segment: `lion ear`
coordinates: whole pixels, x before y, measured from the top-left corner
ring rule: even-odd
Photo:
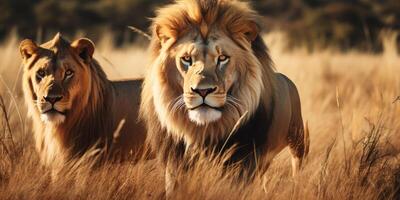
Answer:
[[[245,27],[244,25],[244,29],[243,33],[249,42],[253,42],[257,37],[259,33],[259,29],[258,25],[254,22],[249,22]]]
[[[31,58],[32,56],[38,52],[39,48],[33,41],[29,39],[24,39],[20,44],[19,50],[21,55],[24,60]]]
[[[86,38],[82,38],[77,40],[76,40],[73,42],[72,42],[71,46],[77,54],[82,59],[86,62],[89,62],[93,57],[94,52],[95,48],[94,43],[90,40]]]
[[[230,26],[229,29],[231,33],[231,34],[235,35],[240,38],[246,39],[249,43],[252,43],[257,37],[259,35],[260,29],[257,23],[253,21],[247,21],[249,22],[239,23],[235,23]]]
[[[153,33],[158,39],[159,40],[162,47],[168,46],[172,44],[176,39],[177,36],[175,32],[168,28],[163,27],[157,24],[155,24],[153,29]]]

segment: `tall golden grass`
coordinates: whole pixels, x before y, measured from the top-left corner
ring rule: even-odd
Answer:
[[[240,183],[228,176],[236,170],[230,168],[227,173],[222,173],[218,160],[203,159],[187,172],[182,172],[180,182],[176,194],[176,199],[370,199],[400,199],[400,139],[398,135],[400,131],[400,59],[395,44],[397,35],[387,31],[382,37],[385,52],[378,54],[365,53],[350,50],[344,53],[330,49],[311,52],[302,49],[286,50],[284,37],[279,33],[272,33],[265,36],[277,70],[291,78],[297,85],[301,96],[303,116],[309,125],[311,142],[310,153],[300,174],[293,179],[290,174],[290,157],[286,150],[278,155],[265,175],[257,178],[253,183]],[[20,89],[20,60],[18,50],[18,40],[13,36],[0,45],[0,168],[0,199],[158,199],[163,198],[164,183],[162,169],[153,161],[142,161],[138,163],[108,164],[90,171],[90,159],[84,158],[67,166],[62,180],[50,182],[48,171],[40,166],[38,156],[33,148],[31,131]],[[127,45],[124,49],[113,49],[108,36],[104,40],[98,43],[95,56],[112,79],[123,79],[143,76],[147,62],[145,49]]]

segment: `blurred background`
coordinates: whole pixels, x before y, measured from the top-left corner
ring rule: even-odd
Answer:
[[[382,43],[379,38],[383,30],[400,30],[400,0],[257,0],[252,0],[252,4],[264,17],[265,31],[269,32],[278,30],[284,33],[288,39],[286,46],[290,48],[299,46],[306,47],[310,50],[317,48],[333,47],[340,50],[355,49],[377,52],[382,51]],[[10,33],[16,32],[19,38],[33,38],[40,42],[48,39],[59,31],[68,36],[84,35],[98,41],[105,34],[112,35],[113,44],[118,47],[136,41],[138,36],[127,28],[127,26],[134,26],[147,31],[150,22],[150,18],[154,16],[154,10],[159,6],[172,2],[172,0],[70,0],[66,1],[52,0],[1,0],[0,7],[0,40],[4,40]],[[400,42],[397,39],[397,47]]]

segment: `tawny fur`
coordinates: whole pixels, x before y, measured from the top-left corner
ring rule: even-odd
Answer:
[[[57,34],[52,40],[39,46],[27,39],[21,42],[20,49],[23,59],[24,70],[23,77],[23,90],[28,110],[28,115],[32,119],[36,146],[43,164],[57,171],[73,158],[78,158],[92,148],[97,148],[114,159],[123,159],[129,156],[140,156],[145,138],[145,127],[137,120],[140,101],[141,86],[142,80],[122,81],[110,81],[98,63],[92,57],[94,50],[93,43],[87,39],[80,39],[70,43]],[[44,97],[55,94],[64,96],[62,100],[58,103],[60,108],[65,109],[65,121],[58,123],[43,122],[39,105],[45,104]],[[72,79],[67,82],[63,74],[68,69],[75,71]],[[39,81],[37,77],[38,70],[46,71],[46,77]]]
[[[299,96],[295,85],[284,75],[275,72],[266,46],[260,35],[259,16],[245,3],[233,0],[187,0],[176,2],[158,10],[157,15],[153,20],[152,29],[152,63],[145,79],[142,93],[141,116],[146,122],[148,130],[148,140],[166,167],[167,187],[167,194],[173,190],[174,184],[174,168],[185,163],[185,157],[193,157],[194,153],[212,149],[221,152],[232,147],[238,147],[233,154],[229,163],[243,163],[243,168],[249,169],[249,173],[264,172],[274,157],[285,147],[289,146],[293,161],[293,174],[297,173],[303,159],[307,155],[308,145],[307,133],[304,129]],[[196,124],[189,120],[187,106],[176,106],[177,99],[183,94],[190,93],[189,85],[206,84],[208,80],[214,80],[207,83],[217,88],[216,93],[230,95],[239,103],[224,103],[221,118],[214,122],[203,124]],[[222,77],[218,69],[213,68],[213,59],[208,59],[216,53],[209,52],[212,45],[216,47],[231,51],[230,61]],[[187,54],[182,54],[183,48],[207,50],[203,52],[188,53],[196,59],[196,63],[192,64],[192,68],[182,69],[179,57]],[[237,122],[244,115],[244,119],[233,135],[229,135]]]

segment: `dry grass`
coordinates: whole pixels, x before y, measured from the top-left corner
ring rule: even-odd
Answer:
[[[176,199],[265,199],[400,199],[400,162],[399,158],[400,104],[400,59],[393,45],[394,34],[384,35],[385,53],[376,55],[351,51],[344,53],[327,50],[309,53],[301,49],[289,51],[282,49],[284,38],[279,34],[274,33],[266,36],[277,70],[287,75],[296,83],[300,91],[304,119],[309,122],[311,142],[310,154],[300,175],[294,179],[290,177],[290,160],[287,150],[280,153],[265,176],[246,186],[237,183],[226,174],[222,174],[219,165],[204,159],[188,173],[182,174],[182,179],[176,195]],[[26,117],[19,84],[19,65],[20,61],[17,49],[18,41],[13,37],[0,46],[0,82],[1,95],[0,108],[0,199],[162,199],[163,183],[162,171],[151,161],[143,161],[136,165],[129,163],[118,165],[109,164],[93,171],[88,170],[88,165],[70,164],[74,170],[66,170],[63,181],[50,182],[47,170],[39,166],[38,157],[33,147],[31,134]],[[111,48],[108,37],[99,43],[96,56],[112,79],[135,77],[140,77],[144,72],[146,57],[143,49],[132,47],[116,50]],[[229,173],[236,173],[234,169]]]

